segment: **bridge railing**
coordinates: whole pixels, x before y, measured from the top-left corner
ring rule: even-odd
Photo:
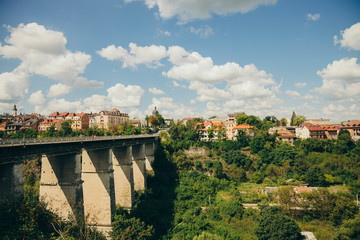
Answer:
[[[24,145],[32,145],[37,144],[52,143],[73,142],[80,142],[99,141],[117,139],[126,139],[141,138],[154,136],[157,134],[142,134],[140,135],[124,135],[102,136],[86,136],[72,137],[50,138],[24,138],[4,139],[0,139],[0,148],[1,146]]]

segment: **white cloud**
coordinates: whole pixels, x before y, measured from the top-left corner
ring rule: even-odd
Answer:
[[[108,94],[108,96],[114,106],[126,108],[131,107],[136,107],[140,106],[141,102],[141,98],[144,93],[144,90],[139,86],[135,85],[131,85],[125,86],[119,83],[112,87],[111,87],[107,90]]]
[[[61,81],[69,85],[79,87],[102,87],[103,83],[94,80],[90,81],[85,78],[80,76],[80,74],[84,73],[86,67],[91,61],[91,56],[81,52],[72,52],[66,49],[67,40],[63,35],[63,33],[51,30],[48,30],[43,26],[36,23],[30,23],[26,25],[20,23],[17,28],[7,27],[11,35],[4,40],[9,45],[0,45],[0,54],[5,58],[16,58],[21,60],[21,64],[17,68],[18,71],[22,71],[29,74],[38,74],[52,79]]]
[[[315,21],[319,19],[320,18],[320,14],[317,13],[315,14],[308,13],[307,15],[307,19],[313,21]]]
[[[56,97],[69,93],[71,89],[72,88],[68,86],[61,83],[59,83],[51,86],[47,95],[47,97],[52,98],[52,97]]]
[[[39,113],[43,111],[43,106],[45,102],[45,98],[44,95],[41,90],[39,90],[31,94],[28,100],[29,103],[35,106],[34,111],[35,109],[35,113]]]
[[[186,106],[183,104],[179,104],[175,103],[173,98],[167,98],[163,97],[165,98],[153,98],[152,100],[152,104],[150,104],[145,112],[146,115],[150,115],[155,107],[157,107],[158,111],[162,114],[164,118],[168,118],[181,119],[185,117],[183,116],[190,117],[195,117],[200,115],[195,113],[193,108]]]
[[[333,120],[338,121],[348,120],[357,119],[360,114],[360,108],[357,104],[347,105],[338,104],[338,105],[333,104],[329,104],[329,105],[324,107],[322,111],[322,114],[324,114],[326,118],[329,118]]]
[[[338,36],[334,36],[334,44],[340,44],[341,46],[342,47],[347,48],[350,50],[360,50],[360,22],[359,22],[346,29],[340,33],[341,35],[339,39],[338,40]]]
[[[31,94],[28,100],[29,103],[33,105],[43,105],[45,102],[45,98],[41,90],[39,90]]]
[[[155,88],[149,88],[149,92],[150,92],[155,95],[162,95],[166,93],[163,91],[163,90]]]
[[[151,9],[157,7],[159,12],[160,17],[164,19],[169,19],[175,17],[179,18],[179,23],[185,23],[192,20],[197,19],[205,19],[210,18],[212,14],[221,15],[225,15],[229,14],[240,13],[244,14],[250,11],[254,10],[261,5],[268,5],[275,4],[278,0],[225,0],[221,1],[215,0],[200,0],[196,1],[190,0],[181,0],[177,1],[169,0],[144,0],[145,4]],[[125,2],[132,2],[136,0],[125,0]]]
[[[113,106],[108,96],[101,95],[95,94],[91,96],[84,99],[83,102],[83,103],[87,108],[89,112],[94,112],[92,113],[98,112],[102,110],[109,109],[113,107]]]
[[[300,98],[301,96],[302,95],[298,92],[290,90],[287,90],[285,93],[294,99]]]
[[[213,29],[209,26],[203,26],[198,28],[192,27],[190,27],[190,32],[200,36],[200,37],[207,38],[212,35],[214,34],[214,33]]]
[[[171,36],[171,33],[168,31],[159,29],[157,30],[160,35],[163,35],[169,37]]]
[[[134,43],[129,43],[129,51],[120,46],[115,47],[115,45],[111,45],[96,52],[99,54],[99,55],[109,60],[119,60],[123,62],[122,68],[130,67],[136,69],[138,64],[144,64],[148,67],[156,68],[163,65],[159,62],[168,55],[165,47],[160,45],[161,46],[151,45],[152,46],[139,47]]]
[[[10,109],[11,105],[15,104],[19,102],[24,98],[28,91],[29,82],[28,78],[28,74],[25,73],[21,71],[14,70],[13,72],[5,72],[0,74],[0,103],[2,103],[0,106],[0,111],[4,111]]]
[[[337,61],[334,61],[325,68],[321,70],[317,71],[317,74],[322,77],[322,81],[323,85],[319,88],[318,88],[313,91],[323,94],[326,98],[331,100],[348,101],[355,101],[360,99],[360,64],[357,64],[357,58],[344,58]]]
[[[303,88],[308,84],[305,82],[298,82],[294,84],[296,85],[295,86],[299,88]]]

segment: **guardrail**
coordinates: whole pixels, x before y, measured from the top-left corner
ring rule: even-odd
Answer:
[[[0,139],[0,147],[4,146],[25,145],[23,146],[30,145],[45,144],[50,143],[54,143],[75,142],[80,142],[101,141],[105,140],[126,139],[142,138],[147,137],[156,136],[159,134],[142,134],[138,135],[124,135],[102,136],[86,136],[74,137],[52,138],[25,138],[19,139],[21,138],[7,139]]]

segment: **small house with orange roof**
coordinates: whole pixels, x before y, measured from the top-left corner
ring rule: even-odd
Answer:
[[[57,112],[53,112],[55,113],[50,114],[48,118],[51,119],[60,119],[65,120],[66,116],[70,113],[68,112],[62,112],[64,113]]]
[[[199,123],[198,122],[197,127],[201,126],[199,130],[203,133],[202,134],[201,140],[204,141],[217,140],[219,135],[219,132],[223,130],[225,134],[225,126],[223,123],[219,122],[207,121],[209,122]],[[212,133],[213,136],[211,136],[211,131]],[[223,137],[225,137],[224,135]]]
[[[295,136],[289,131],[285,129],[282,129],[276,132],[278,134],[277,139],[281,141],[289,142],[289,143],[293,144],[296,139],[296,136]]]
[[[233,133],[233,139],[235,139],[238,134],[239,131],[243,131],[249,135],[251,137],[255,136],[254,135],[254,127],[247,124],[241,124],[234,126],[232,131]]]

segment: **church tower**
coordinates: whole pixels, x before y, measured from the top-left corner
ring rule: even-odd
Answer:
[[[17,116],[17,109],[15,104],[14,107],[12,111],[12,116],[15,117]]]

